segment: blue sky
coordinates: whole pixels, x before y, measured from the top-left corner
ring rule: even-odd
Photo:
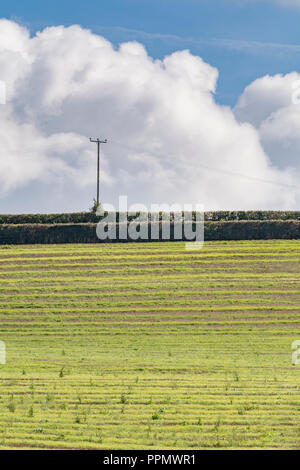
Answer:
[[[234,105],[244,88],[256,78],[269,74],[284,73],[299,69],[300,41],[300,6],[282,6],[275,0],[103,0],[64,0],[45,2],[38,0],[1,0],[0,16],[16,20],[27,25],[33,33],[50,25],[70,25],[76,23],[91,29],[97,33],[102,34],[115,44],[125,41],[135,39],[145,44],[150,55],[159,58],[176,50],[188,48],[193,53],[199,55],[207,62],[217,67],[220,72],[219,84],[216,98],[219,103]]]

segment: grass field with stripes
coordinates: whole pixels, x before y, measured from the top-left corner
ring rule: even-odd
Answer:
[[[0,365],[0,449],[26,448],[47,449],[231,449],[266,448],[300,449],[300,365],[293,366],[291,344],[300,338],[300,241],[271,241],[231,242],[207,242],[201,251],[185,251],[185,243],[131,243],[125,244],[0,246],[0,339],[6,343],[7,365]]]

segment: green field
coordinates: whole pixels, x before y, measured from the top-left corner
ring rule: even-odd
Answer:
[[[300,449],[300,366],[292,366],[291,343],[300,338],[300,241],[279,241],[219,242],[206,243],[203,251],[185,252],[184,243],[147,243],[0,247],[0,340],[5,341],[7,349],[7,365],[0,365],[0,449],[26,448],[57,449],[184,449],[237,448]]]

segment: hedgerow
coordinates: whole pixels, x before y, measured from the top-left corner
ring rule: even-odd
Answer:
[[[0,245],[23,244],[49,244],[72,243],[95,243],[99,242],[96,233],[96,223],[83,223],[81,224],[20,224],[0,225]],[[276,239],[300,239],[300,220],[273,220],[268,221],[251,220],[247,221],[205,221],[205,240],[243,240]],[[159,240],[151,239],[151,233],[150,224],[148,224],[149,241],[162,241],[162,223],[160,223],[160,233]],[[129,238],[125,240],[118,240],[118,228],[116,240],[107,240],[107,242],[128,242],[133,241]],[[171,222],[170,231],[170,241],[174,240],[174,224]],[[196,230],[196,223],[193,223],[193,229]]]
[[[7,215],[0,215],[0,224],[56,224],[77,224],[96,223],[99,221],[99,217],[93,212],[80,212],[76,213],[46,214],[29,214]],[[236,221],[259,220],[263,221],[274,220],[300,220],[300,211],[213,211],[209,212],[205,212],[204,218],[208,221]],[[196,220],[196,213],[194,212],[184,213],[184,218]],[[177,219],[183,216],[181,213],[173,213],[171,218]],[[121,215],[121,214],[117,212],[116,215],[118,221]],[[162,211],[160,214],[160,219],[164,218]],[[129,218],[133,218],[134,214],[131,214]]]

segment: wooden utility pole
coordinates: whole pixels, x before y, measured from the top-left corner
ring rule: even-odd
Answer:
[[[98,138],[90,138],[90,142],[95,143],[97,143],[97,208],[99,207],[100,203],[100,145],[102,144],[106,144],[108,139],[102,140]]]

